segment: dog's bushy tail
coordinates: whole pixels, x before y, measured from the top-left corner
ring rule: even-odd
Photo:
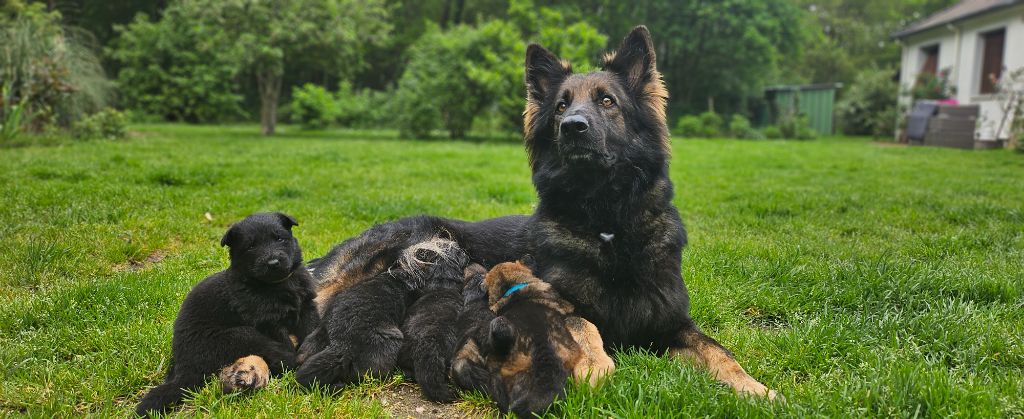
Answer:
[[[163,383],[154,388],[143,397],[136,409],[135,413],[139,416],[147,416],[152,413],[164,413],[168,408],[181,403],[184,399],[188,391],[192,391],[197,389],[203,385],[204,379],[200,374],[186,377],[170,377]]]

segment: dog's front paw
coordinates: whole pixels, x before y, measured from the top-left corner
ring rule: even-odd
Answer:
[[[252,355],[237,359],[233,364],[222,369],[219,374],[219,377],[222,387],[224,393],[238,392],[242,391],[255,390],[265,387],[269,380],[270,374],[269,367],[263,358],[255,355]]]
[[[736,389],[738,393],[745,395],[760,397],[764,397],[771,401],[783,402],[786,400],[782,395],[758,382],[751,380],[753,382],[749,384]]]

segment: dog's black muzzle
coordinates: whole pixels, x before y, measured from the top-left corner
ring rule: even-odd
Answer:
[[[606,151],[603,138],[591,125],[588,119],[582,114],[574,114],[563,117],[559,125],[558,140],[558,149],[564,163],[570,165],[576,165],[606,167],[611,166],[615,161],[615,157]]]

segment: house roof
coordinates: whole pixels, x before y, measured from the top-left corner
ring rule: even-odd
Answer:
[[[900,30],[892,34],[892,38],[903,38],[930,29],[957,22],[977,16],[1019,4],[1024,4],[1024,0],[964,0],[950,7],[935,13]]]

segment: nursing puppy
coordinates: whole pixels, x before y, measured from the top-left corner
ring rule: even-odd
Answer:
[[[402,327],[405,340],[399,359],[399,366],[419,384],[425,397],[436,402],[449,402],[455,399],[449,387],[448,375],[457,342],[456,324],[463,301],[461,290],[463,286],[463,269],[467,262],[465,254],[461,249],[453,246],[446,258],[438,260],[432,270],[434,275],[427,280],[415,301],[408,309],[408,317]]]
[[[527,416],[544,411],[555,399],[563,395],[568,377],[597,386],[600,379],[614,372],[614,363],[604,350],[602,338],[593,324],[573,314],[574,307],[558,295],[551,285],[535,277],[526,265],[508,262],[497,265],[480,281],[480,268],[466,273],[474,277],[468,283],[462,325],[470,325],[453,362],[453,377],[462,387],[484,390],[496,401],[502,412],[512,412],[519,416]],[[486,300],[481,301],[484,294],[470,287],[481,287],[486,290]],[[487,309],[493,316],[483,312],[481,305],[485,301]]]
[[[436,285],[435,281],[451,280],[454,271],[457,278],[466,262],[466,255],[453,241],[435,237],[406,248],[397,262],[386,271],[338,292],[327,303],[321,324],[299,349],[299,356],[303,363],[296,373],[297,382],[307,387],[317,384],[329,386],[342,386],[356,382],[366,375],[377,377],[387,376],[397,367],[402,347],[429,347],[426,353],[410,355],[410,365],[417,366],[416,356],[426,357],[418,363],[425,366],[421,371],[413,371],[418,378],[435,383],[427,386],[437,398],[451,397],[440,390],[444,379],[428,372],[430,368],[445,371],[444,366],[425,367],[437,352],[444,352],[444,336],[437,336],[441,343],[432,343],[438,325],[417,315],[416,324],[406,325],[407,311],[422,293],[446,287]],[[408,338],[402,330],[410,331],[417,329]]]
[[[194,287],[185,298],[174,324],[171,365],[164,383],[152,389],[137,406],[136,413],[140,415],[163,411],[170,406],[182,402],[186,392],[200,388],[208,376],[218,374],[224,391],[229,391],[263,388],[270,376],[296,366],[294,338],[304,337],[316,326],[318,315],[313,304],[314,293],[312,278],[303,265],[301,251],[290,229],[299,224],[291,217],[281,213],[256,213],[231,226],[221,241],[221,245],[230,247],[230,268],[208,277]]]

